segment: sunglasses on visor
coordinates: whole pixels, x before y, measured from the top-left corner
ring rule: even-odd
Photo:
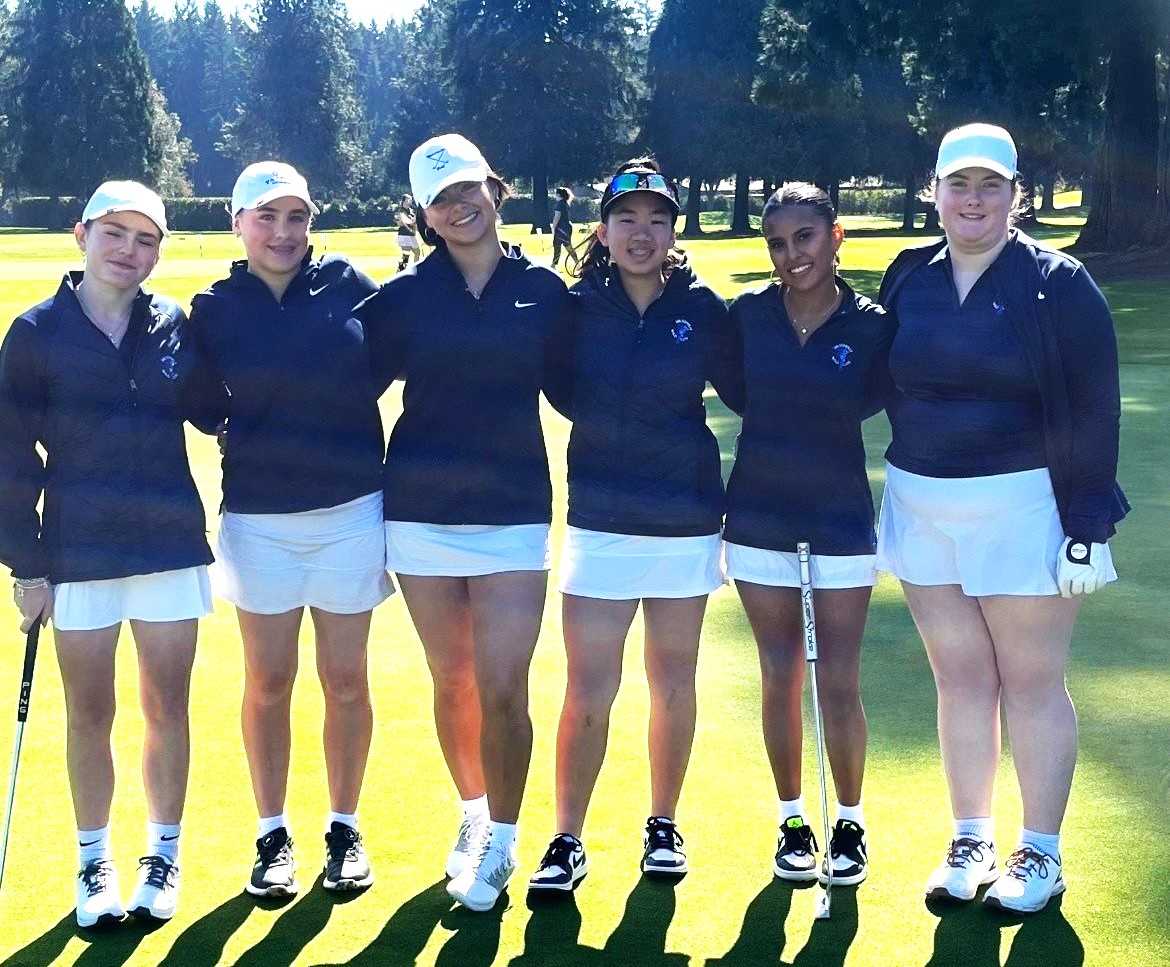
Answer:
[[[650,172],[623,172],[614,177],[609,184],[609,194],[614,195],[635,190],[648,190],[666,192],[675,195],[676,191],[672,183],[662,174]]]

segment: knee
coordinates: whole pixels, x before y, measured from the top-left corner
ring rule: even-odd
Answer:
[[[295,673],[282,670],[273,670],[257,671],[249,670],[246,680],[245,693],[245,701],[251,705],[274,706],[290,703]]]
[[[621,677],[619,669],[616,673],[570,674],[566,696],[566,704],[581,713],[592,715],[607,715],[615,700],[620,686]]]
[[[368,705],[370,700],[367,675],[364,667],[350,669],[331,669],[321,674],[320,678],[327,705],[339,704],[344,705]]]
[[[90,735],[109,735],[112,730],[115,712],[115,701],[112,695],[105,693],[89,693],[83,692],[70,694],[67,706],[67,723],[70,731]]]
[[[935,685],[940,699],[992,702],[998,701],[1001,685],[999,674],[994,665],[978,666],[965,665],[953,667],[935,667],[934,672]]]
[[[1071,703],[1063,674],[1045,675],[1044,674],[1005,676],[1002,682],[1002,696],[1005,704],[1013,707],[1022,706],[1036,708],[1047,705]]]
[[[818,680],[818,695],[823,713],[827,717],[837,718],[852,715],[862,708],[858,683],[853,679],[838,680],[826,676],[824,680]]]
[[[528,709],[528,694],[526,677],[518,675],[497,675],[478,682],[479,697],[484,718],[501,719],[512,719],[526,716]]]
[[[656,704],[664,705],[668,708],[681,704],[694,703],[696,696],[696,679],[694,666],[685,666],[681,668],[658,668],[649,677],[651,701]]]
[[[460,662],[431,663],[430,667],[437,700],[443,704],[453,704],[471,700],[477,690],[474,666],[470,661]]]
[[[777,644],[759,649],[762,683],[765,690],[776,691],[799,690],[803,683],[803,657],[797,651],[796,647],[787,647]]]
[[[165,727],[186,724],[188,720],[188,694],[185,688],[168,689],[157,687],[152,687],[141,691],[141,703],[143,715],[146,722],[153,727]]]

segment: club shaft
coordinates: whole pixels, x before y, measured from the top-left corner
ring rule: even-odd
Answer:
[[[17,712],[17,723],[8,784],[3,832],[0,841],[0,888],[2,888],[10,832],[15,799],[16,784],[24,730],[27,719],[34,673],[37,648],[41,624],[35,620],[26,636],[26,644]]]
[[[2,888],[6,861],[6,857],[14,804],[17,774],[25,724],[23,720],[17,723],[7,791],[5,815],[2,837],[0,841],[0,888]]]

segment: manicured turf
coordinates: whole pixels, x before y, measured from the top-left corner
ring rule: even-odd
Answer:
[[[150,934],[133,926],[100,936],[77,933],[72,917],[73,823],[63,764],[63,704],[50,636],[46,635],[34,689],[6,882],[0,900],[0,956],[8,963],[313,963],[587,965],[927,964],[1141,965],[1170,962],[1170,851],[1165,834],[1170,681],[1166,673],[1165,536],[1170,530],[1164,429],[1170,404],[1167,284],[1161,280],[1107,286],[1121,333],[1125,406],[1121,475],[1135,509],[1113,546],[1122,581],[1086,603],[1076,637],[1069,682],[1081,714],[1081,760],[1064,833],[1069,892],[1062,903],[1024,923],[967,907],[936,918],[921,904],[921,886],[949,837],[949,818],[934,729],[934,691],[922,650],[895,583],[885,580],[876,591],[866,642],[864,686],[871,736],[866,795],[873,872],[864,886],[835,895],[832,921],[812,923],[814,892],[781,887],[769,874],[775,831],[775,797],[760,735],[758,671],[752,639],[732,588],[713,595],[700,660],[700,727],[679,817],[694,871],[674,889],[639,879],[640,831],[648,806],[645,730],[647,703],[637,626],[629,642],[626,680],[616,705],[609,753],[586,830],[592,872],[571,903],[528,910],[522,886],[552,830],[554,731],[565,680],[557,595],[552,593],[530,681],[536,745],[522,821],[521,862],[510,903],[485,916],[451,909],[441,883],[441,865],[457,822],[453,791],[433,736],[428,672],[401,600],[391,599],[375,616],[370,668],[378,723],[360,815],[379,881],[369,894],[342,905],[316,887],[287,908],[260,907],[240,893],[251,863],[255,816],[238,727],[241,664],[233,615],[223,605],[203,626],[193,689],[194,756],[183,849],[183,903],[175,922]],[[294,761],[289,804],[305,883],[317,873],[326,800],[320,741],[322,704],[307,633],[294,706]],[[120,770],[112,833],[126,893],[143,843],[144,808],[136,765],[142,731],[129,638],[119,654],[116,754]],[[0,320],[49,294],[77,255],[65,234],[0,232]],[[183,300],[223,272],[237,245],[228,234],[172,238],[151,286]],[[719,238],[686,244],[700,272],[726,296],[768,278],[769,264],[760,240]],[[874,292],[883,267],[907,241],[881,220],[849,220],[854,233],[843,249],[845,275],[862,290]],[[0,757],[10,748],[21,652],[14,611],[0,596]],[[319,234],[317,247],[347,253],[374,277],[386,277],[398,258],[390,230]],[[218,500],[218,459],[210,441],[191,434],[191,455],[211,519]],[[558,503],[554,539],[559,545],[567,424],[549,410],[545,423]],[[1010,840],[1020,822],[1014,776],[1005,758],[996,809],[1002,839]],[[709,412],[729,467],[737,421],[712,397]],[[880,417],[866,428],[872,479],[878,492],[887,426]],[[1053,242],[1071,242],[1076,220],[1062,211]],[[806,769],[806,794],[815,801],[815,775]],[[398,396],[385,400],[387,423],[397,412]]]

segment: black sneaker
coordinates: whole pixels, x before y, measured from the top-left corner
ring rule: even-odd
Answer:
[[[792,816],[785,820],[780,827],[773,869],[775,876],[790,882],[811,882],[817,879],[815,852],[818,847],[813,831],[801,816]]]
[[[861,826],[852,821],[842,819],[837,822],[833,832],[829,848],[829,856],[822,861],[819,873],[819,879],[822,884],[828,883],[827,863],[833,863],[833,885],[849,886],[861,883],[867,877],[867,853],[864,830]]]
[[[325,836],[326,856],[322,886],[326,889],[340,891],[364,889],[373,883],[373,875],[358,831],[346,824],[334,821]]]
[[[257,855],[250,881],[246,887],[247,892],[255,896],[278,897],[291,897],[297,894],[299,887],[295,878],[295,866],[292,849],[293,843],[285,827],[280,827],[256,841]]]
[[[530,891],[556,891],[571,892],[580,881],[584,879],[588,872],[586,856],[581,841],[570,834],[559,834],[551,840],[537,871],[531,876],[528,886]]]
[[[644,855],[640,866],[643,873],[680,876],[687,873],[687,862],[682,839],[672,819],[665,817],[649,817],[644,834]]]

